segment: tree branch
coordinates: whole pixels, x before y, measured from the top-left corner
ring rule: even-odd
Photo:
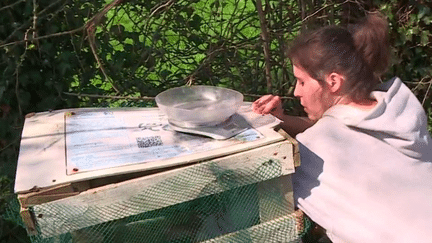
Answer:
[[[304,19],[302,16],[302,20],[301,22],[303,23],[310,18],[314,16],[325,9],[329,7],[335,7],[345,4],[349,2],[353,2],[359,4],[357,1],[347,0],[341,3],[335,4],[329,4],[322,7],[313,13],[309,15],[304,17]],[[302,15],[303,17],[303,13],[302,11]],[[304,1],[302,0],[301,0],[302,2]]]
[[[16,77],[15,90],[15,94],[17,101],[18,110],[20,115],[22,116],[22,111],[20,99],[19,92],[19,66],[21,65],[18,65],[15,72]]]
[[[164,3],[162,3],[158,6],[153,7],[151,10],[151,14],[149,15],[149,19],[150,18],[156,14],[163,10],[171,7],[171,5],[175,2],[172,0],[170,0]]]
[[[261,0],[256,0],[256,6],[258,13],[260,21],[261,31],[261,35],[263,43],[264,56],[266,65],[265,69],[267,84],[267,93],[271,93],[272,89],[271,70],[270,53],[269,36],[267,27],[267,23],[263,9]]]
[[[80,94],[67,92],[63,92],[63,94],[71,96],[82,97],[96,98],[113,99],[120,99],[139,100],[153,100],[156,98],[154,97],[146,97],[148,96],[141,97],[123,96],[114,96],[106,95],[88,94]]]
[[[33,41],[55,37],[65,35],[69,35],[83,30],[87,27],[85,25],[76,29],[68,31],[42,36],[35,38],[29,39],[32,41]],[[26,39],[23,39],[23,40],[12,42],[0,45],[0,48],[12,45],[24,43],[30,40]]]
[[[143,97],[121,96],[119,96],[101,95],[93,94],[84,94],[67,92],[63,92],[63,94],[71,96],[82,97],[95,98],[114,99],[118,99],[137,100],[153,100],[156,98],[154,97],[145,96]],[[244,96],[256,98],[262,97],[262,95],[254,94],[249,94],[245,93]],[[283,100],[295,100],[297,99],[293,97],[281,96],[280,98]]]
[[[6,43],[14,36],[16,32],[25,28],[26,28],[31,25],[31,21],[29,20],[28,20],[19,27],[14,30],[7,38],[2,41],[0,41],[0,47],[2,47],[4,43]],[[59,2],[63,0],[57,0],[57,1],[52,3],[47,7],[38,13],[36,14],[39,16],[39,20],[42,19],[44,18],[40,16],[45,12],[51,7],[58,3]],[[17,42],[13,42],[10,44],[16,44],[21,43],[26,41],[19,41]],[[6,46],[9,45],[8,43]]]
[[[250,94],[245,93],[242,95],[249,97],[255,98],[259,98],[263,96],[264,95]],[[283,96],[278,96],[283,100],[296,100],[296,98],[295,97]]]
[[[1,8],[0,7],[0,11],[4,10],[5,9],[13,7],[18,4],[22,2],[25,2],[25,0],[20,0],[16,2],[9,5],[5,6]]]
[[[430,90],[431,90],[432,86],[432,78],[429,82],[429,85],[427,89],[424,97],[422,103],[422,105],[423,107],[426,101]]]
[[[120,93],[119,89],[118,89],[109,77],[106,72],[101,59],[99,57],[96,51],[96,47],[95,34],[96,28],[102,21],[106,13],[114,7],[122,3],[125,0],[114,0],[109,4],[107,5],[97,14],[88,22],[86,24],[86,28],[88,37],[89,44],[91,48],[93,54],[98,64],[100,69],[104,76],[105,80],[107,80],[112,86],[114,90],[118,93]]]
[[[87,21],[84,25],[78,28],[68,31],[61,32],[59,33],[55,33],[30,39],[25,39],[8,43],[2,44],[1,43],[0,48],[12,45],[24,43],[28,41],[33,41],[50,38],[52,37],[56,37],[64,35],[68,35],[76,33],[84,30],[90,27],[91,26],[95,26],[101,23],[102,18],[109,10],[127,0],[114,0],[113,2],[104,7],[101,12],[100,12]],[[42,10],[39,14],[43,12]]]

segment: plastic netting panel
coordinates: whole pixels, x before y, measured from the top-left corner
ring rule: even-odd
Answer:
[[[78,203],[68,198],[31,207],[37,220],[38,235],[32,237],[32,243],[76,242],[109,243],[123,242],[121,243],[149,242],[153,243],[166,242],[298,242],[300,237],[296,227],[296,219],[291,213],[264,223],[260,213],[263,206],[277,215],[278,211],[285,212],[288,202],[278,189],[267,188],[264,192],[258,190],[259,182],[272,180],[281,176],[281,167],[279,161],[269,160],[263,160],[255,168],[244,170],[225,170],[214,163],[209,163],[205,166],[193,167],[142,190],[138,190],[126,200],[106,202],[102,204],[85,201]],[[15,216],[14,220],[20,219]]]

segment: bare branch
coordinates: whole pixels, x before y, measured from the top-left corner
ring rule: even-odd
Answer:
[[[431,90],[432,86],[432,79],[430,79],[428,88],[427,89],[424,97],[422,103],[422,105],[423,107],[426,101],[430,90]]]
[[[18,108],[19,112],[19,113],[22,117],[22,111],[20,98],[19,91],[19,66],[17,66],[15,73],[16,77],[15,90],[15,94],[17,101]]]
[[[174,2],[173,0],[170,0],[166,2],[159,5],[160,6],[154,7],[151,11],[151,15],[150,13],[149,18],[150,18],[154,15],[165,9],[169,8]]]
[[[84,97],[95,98],[114,99],[118,99],[137,100],[153,100],[156,98],[154,97],[146,97],[148,96],[141,97],[123,96],[115,96],[105,95],[87,94],[81,94],[66,92],[64,92],[62,93],[71,96]]]
[[[33,41],[50,38],[52,37],[56,37],[64,35],[68,35],[84,30],[86,26],[85,25],[76,29],[68,31],[42,36],[36,38],[30,39]],[[28,39],[23,39],[23,40],[12,42],[0,45],[0,48],[12,45],[24,43],[28,41]]]
[[[31,21],[29,20],[22,24],[20,27],[16,28],[15,29],[4,41],[0,41],[0,47],[3,47],[3,44],[6,43],[14,36],[16,32],[25,28],[26,28],[31,25]],[[55,5],[62,0],[57,0],[57,1],[52,3],[47,7],[38,13],[37,14],[39,17],[39,19],[44,18],[40,16],[46,12],[49,8]],[[10,43],[12,44],[17,44],[25,42],[26,41],[19,41],[15,42]],[[6,44],[5,46],[9,45],[10,44]]]
[[[57,0],[57,1],[52,3],[38,13],[39,17],[40,16],[53,6],[60,2],[60,1],[64,1],[63,0]],[[67,1],[67,0],[65,1],[66,3]]]
[[[260,21],[261,31],[262,41],[263,39],[263,44],[264,56],[266,65],[265,69],[267,84],[267,92],[271,93],[272,89],[271,70],[270,53],[269,36],[267,28],[267,23],[264,12],[263,11],[262,4],[261,0],[256,0],[256,6],[258,13]]]
[[[249,97],[255,98],[259,98],[263,96],[264,95],[250,94],[245,93],[242,95]],[[283,100],[296,100],[296,98],[294,97],[285,96],[281,96],[279,97]]]
[[[89,38],[88,37],[89,44],[91,48],[93,54],[97,63],[98,63],[100,69],[104,76],[105,80],[106,80],[111,83],[114,90],[118,93],[120,93],[119,89],[115,86],[107,74],[101,60],[98,55],[96,51],[95,36],[94,31],[95,33],[95,29],[93,28],[88,28],[87,31]]]
[[[114,90],[118,93],[120,93],[119,89],[118,89],[109,77],[106,72],[102,62],[97,53],[96,48],[95,34],[96,28],[102,21],[103,18],[108,11],[114,7],[122,3],[125,0],[114,0],[114,1],[107,5],[97,14],[88,22],[86,23],[86,27],[87,33],[89,38],[88,39],[92,52],[98,64],[100,69],[104,76],[105,80],[106,80],[111,83],[112,86]]]
[[[82,97],[94,98],[113,99],[117,99],[136,100],[154,100],[155,98],[156,97],[151,97],[145,96],[141,97],[123,96],[114,96],[106,95],[88,94],[84,94],[67,92],[63,92],[63,94],[71,96]],[[256,98],[262,97],[262,95],[254,94],[249,94],[245,93],[244,96]],[[281,96],[280,98],[283,100],[295,100],[297,99],[293,97]]]
[[[36,0],[33,0],[33,30],[36,31],[37,19],[37,5]]]
[[[0,149],[0,153],[1,152],[5,150],[9,147],[20,141],[20,137],[18,135],[12,142],[6,145]]]
[[[16,2],[9,5],[5,6],[1,8],[0,7],[0,11],[5,10],[5,9],[13,7],[18,4],[22,2],[25,2],[25,0],[20,0]]]
[[[336,7],[350,2],[354,2],[351,0],[347,0],[341,3],[335,4],[329,4],[322,7],[313,13],[309,15],[304,17],[304,19],[302,16],[302,21],[301,21],[302,23],[306,21],[310,18],[311,18],[320,12],[329,7]],[[353,1],[356,3],[359,3],[355,1]]]
[[[33,0],[33,26],[31,27],[32,33],[32,38],[36,38],[38,36],[37,31],[37,22],[38,18],[37,11],[38,6],[36,2],[36,0]],[[37,43],[38,45],[38,41],[36,41]]]
[[[54,37],[73,34],[82,31],[90,26],[95,25],[93,26],[100,24],[101,21],[103,16],[111,9],[126,0],[114,0],[113,2],[104,7],[104,9],[89,20],[82,26],[78,28],[68,31],[61,32],[38,37],[29,40],[34,41]],[[24,39],[22,40],[16,41],[8,43],[2,44],[1,43],[0,48],[12,45],[24,43],[28,40]],[[20,29],[24,26],[22,26],[18,29]],[[39,14],[43,12],[42,10]]]

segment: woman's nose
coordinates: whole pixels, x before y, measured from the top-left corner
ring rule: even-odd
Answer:
[[[297,81],[295,87],[294,92],[294,96],[297,98],[301,97],[300,96],[300,88],[298,87],[298,83]]]

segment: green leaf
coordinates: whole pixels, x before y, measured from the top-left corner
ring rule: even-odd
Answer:
[[[28,86],[31,82],[31,80],[29,80],[29,76],[28,73],[20,73],[19,76],[19,85],[23,87],[27,87],[27,84]]]
[[[6,90],[6,87],[2,86],[0,86],[0,101],[2,99],[4,91]]]
[[[203,43],[203,40],[200,38],[201,37],[195,34],[191,34],[188,38],[189,41],[191,41],[197,45],[197,46]]]
[[[27,46],[27,50],[35,50],[36,48],[37,47],[33,44],[31,44]]]
[[[421,36],[421,45],[423,46],[427,46],[429,42],[430,33],[429,30],[424,30],[426,31],[422,31]]]
[[[186,7],[188,8],[184,8],[186,9],[184,10],[189,18],[190,17],[191,17],[194,11],[194,9],[190,7]]]
[[[123,25],[119,24],[111,26],[110,31],[112,34],[117,36],[123,34],[123,33],[125,29],[125,27]]]
[[[194,16],[193,14],[192,21],[189,22],[190,26],[194,28],[195,30],[199,30],[201,26],[201,22],[202,20],[201,16],[195,14]]]
[[[423,21],[426,25],[430,25],[432,22],[432,16],[426,16],[422,19]]]
[[[429,15],[430,11],[430,10],[427,6],[419,5],[419,7],[418,20],[422,19],[425,15]]]
[[[162,70],[161,73],[161,77],[165,79],[169,76],[172,72],[168,70]]]
[[[72,67],[67,63],[63,62],[59,64],[58,68],[60,72],[61,75],[64,76],[65,76],[66,72]]]
[[[69,62],[71,57],[75,56],[74,55],[71,51],[65,51],[61,53],[59,57],[59,59],[65,62]]]
[[[210,5],[211,7],[216,9],[217,10],[219,8],[220,4],[219,0],[217,0]]]
[[[156,31],[153,35],[153,41],[155,42],[159,40],[160,40],[161,36],[160,32],[158,31]]]

